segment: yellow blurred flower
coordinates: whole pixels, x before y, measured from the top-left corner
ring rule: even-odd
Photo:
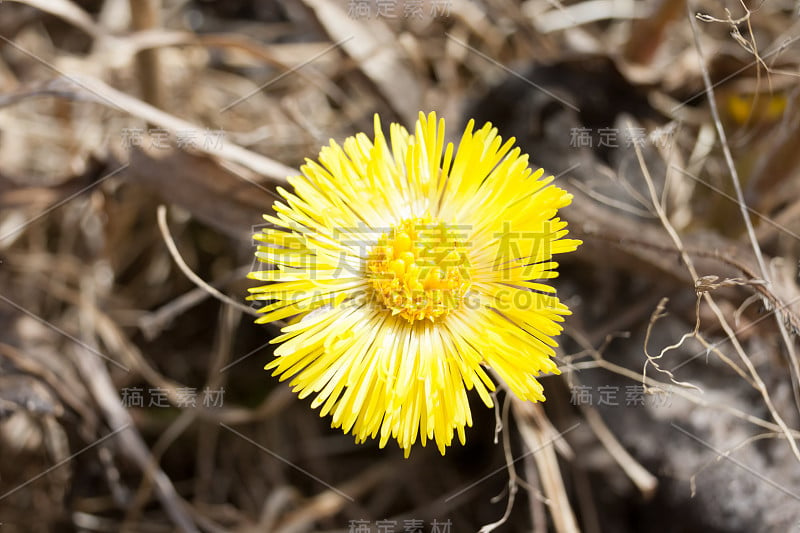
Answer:
[[[489,408],[495,386],[483,367],[490,367],[521,400],[544,401],[543,390],[535,375],[560,372],[552,359],[563,316],[571,313],[543,280],[557,276],[552,255],[575,250],[581,241],[566,239],[566,223],[555,217],[558,209],[571,203],[571,194],[551,184],[553,179],[529,168],[527,156],[509,139],[504,143],[490,123],[475,131],[471,120],[457,148],[446,142],[444,121],[421,113],[413,134],[393,123],[387,140],[376,115],[374,141],[362,133],[321,149],[318,162],[307,159],[300,176],[289,179],[295,193],[279,190],[285,201],[273,205],[278,216],[264,216],[271,225],[258,233],[258,258],[275,269],[250,273],[250,278],[273,283],[252,289],[250,299],[267,301],[258,322],[294,318],[272,342],[280,343],[266,368],[290,383],[301,398],[315,396],[311,405],[360,442],[379,437],[381,448],[393,437],[407,456],[416,441],[434,440],[442,455],[456,432],[463,445],[466,426],[473,425],[466,391],[474,389]]]

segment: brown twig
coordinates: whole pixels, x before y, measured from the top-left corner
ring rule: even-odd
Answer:
[[[182,500],[168,476],[154,464],[150,453],[127,410],[122,406],[120,399],[106,368],[96,356],[82,347],[74,349],[77,364],[83,375],[87,386],[112,430],[120,432],[119,437],[120,448],[143,472],[154,480],[157,495],[166,512],[180,530],[190,533],[198,531],[193,521],[186,511]],[[93,344],[93,329],[90,323],[93,316],[93,306],[88,304],[92,299],[90,295],[84,293],[84,304],[80,315],[84,341],[89,345]],[[92,291],[86,284],[85,290]]]
[[[164,103],[162,84],[161,67],[159,59],[159,51],[156,47],[139,51],[136,57],[138,77],[144,101],[158,108],[164,108]],[[129,7],[131,14],[132,28],[136,31],[143,31],[152,30],[161,26],[160,0],[129,0]]]
[[[256,310],[233,299],[222,293],[217,289],[210,285],[192,271],[183,259],[170,233],[166,218],[166,207],[162,205],[158,207],[157,215],[159,228],[165,243],[173,259],[182,272],[194,283],[216,299],[245,313],[257,317],[261,315]]]

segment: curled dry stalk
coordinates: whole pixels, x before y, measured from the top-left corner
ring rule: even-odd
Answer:
[[[256,310],[224,294],[214,287],[210,285],[194,272],[188,266],[181,255],[170,233],[166,218],[166,206],[162,205],[158,207],[157,213],[159,228],[165,243],[175,263],[186,276],[194,283],[216,299],[241,311],[252,316],[260,316]]]
[[[506,508],[502,517],[493,523],[487,524],[481,527],[480,533],[489,533],[493,531],[506,523],[509,517],[515,501],[520,482],[514,466],[514,460],[511,448],[510,435],[510,431],[502,431],[502,441],[507,470],[509,475],[507,487],[508,497]],[[502,409],[502,426],[508,429],[509,408],[511,404],[511,400],[510,396],[506,396],[503,402]]]
[[[709,292],[703,292],[702,297],[715,316],[728,337],[741,361],[746,368],[772,417],[775,421],[786,438],[795,457],[800,463],[800,454],[793,433],[776,409],[764,382],[745,352],[734,330],[728,322],[723,313]],[[686,251],[680,238],[665,212],[646,164],[640,146],[634,145],[635,152],[653,204],[659,219],[673,242],[696,285],[700,279],[691,257]],[[764,271],[763,258],[759,249],[757,249],[757,255]],[[778,323],[784,332],[783,321],[779,319]],[[745,207],[744,215],[747,219],[747,212]],[[790,342],[787,336],[785,341]]]
[[[643,378],[641,373],[611,362],[604,358],[602,354],[603,347],[596,348],[589,343],[586,336],[574,329],[569,334],[582,348],[581,352],[571,357],[571,359],[585,355],[589,355],[592,360],[571,362],[567,365],[567,369],[571,372],[592,369],[601,369],[611,372],[635,382],[644,384],[652,388],[668,391],[700,407],[716,409],[762,429],[783,434],[780,427],[774,423],[738,409],[727,403],[711,401],[702,395],[693,393],[681,387],[674,387],[669,384],[647,376]],[[790,429],[790,434],[796,439],[800,438],[800,431]],[[615,336],[609,335],[602,345],[607,345]]]
[[[517,399],[507,388],[502,380],[495,375],[496,382],[506,393],[502,408],[497,411],[497,430],[502,433],[502,442],[507,469],[509,473],[508,488],[508,501],[503,516],[495,522],[485,525],[480,529],[480,533],[488,533],[502,527],[508,520],[520,485],[531,493],[531,499],[536,502],[532,507],[531,512],[547,507],[557,533],[579,533],[579,528],[566,489],[557,456],[557,452],[568,460],[574,459],[574,453],[564,438],[565,435],[578,427],[580,422],[560,431],[550,423],[541,405]],[[520,457],[514,458],[512,453],[509,427],[509,412],[512,414],[526,451]],[[533,459],[532,463],[526,466],[527,471],[536,473],[537,481],[525,481],[517,474],[514,464],[523,459]],[[544,497],[540,498],[537,494],[540,486]],[[495,406],[499,399],[495,396]]]
[[[766,281],[768,287],[773,286],[771,282],[771,275],[765,263],[745,201],[740,180],[720,117],[716,102],[714,89],[706,63],[700,40],[696,21],[688,5],[687,10],[695,44],[700,61],[701,72],[711,112],[737,201],[750,243],[758,263],[762,278]],[[787,354],[792,370],[792,385],[796,404],[800,407],[800,362],[797,357],[794,342],[790,336],[783,320],[776,313],[776,320]],[[795,455],[800,462],[800,453],[795,442],[790,438],[790,444]],[[755,44],[753,44],[753,53],[759,58]],[[781,418],[779,423],[782,427],[786,425]],[[749,10],[747,12],[749,28]]]
[[[714,260],[737,270],[747,277],[722,278],[712,275],[701,276],[694,280],[695,289],[698,294],[732,286],[741,286],[750,289],[769,311],[777,314],[787,328],[796,334],[800,331],[800,317],[790,307],[799,301],[796,299],[785,301],[776,295],[768,286],[766,280],[761,279],[755,271],[745,262],[724,254],[717,250],[702,249],[696,246],[683,245],[681,249],[677,249],[672,246],[665,245],[630,237],[604,233],[600,231],[583,230],[576,233],[581,237],[590,237],[595,240],[603,240],[616,247],[648,249],[663,254],[676,254],[680,256],[682,251],[692,258]]]

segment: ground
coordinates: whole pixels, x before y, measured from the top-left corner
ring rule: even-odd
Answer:
[[[58,0],[0,0],[0,434],[0,531],[460,532],[464,531],[605,532],[800,532],[800,365],[796,354],[800,293],[797,281],[800,223],[800,62],[799,5],[787,0],[757,2],[656,0],[621,2],[526,0]],[[561,214],[583,246],[559,259],[558,295],[571,309],[555,357],[562,374],[543,377],[546,403],[521,402],[500,387],[493,410],[471,396],[473,420],[465,445],[454,444],[443,457],[434,446],[415,447],[407,460],[397,445],[356,444],[266,370],[281,324],[254,324],[254,310],[245,299],[255,264],[253,234],[271,211],[277,188],[323,145],[362,131],[372,136],[374,115],[412,128],[419,112],[436,111],[454,142],[468,120],[490,121],[574,196]]]

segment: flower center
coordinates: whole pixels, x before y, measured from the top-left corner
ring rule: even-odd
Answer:
[[[466,243],[466,227],[450,225],[428,216],[405,219],[381,236],[378,242],[369,252],[366,268],[366,274],[376,295],[385,307],[391,310],[393,315],[399,315],[411,321],[429,319],[434,320],[459,307],[470,285]]]

